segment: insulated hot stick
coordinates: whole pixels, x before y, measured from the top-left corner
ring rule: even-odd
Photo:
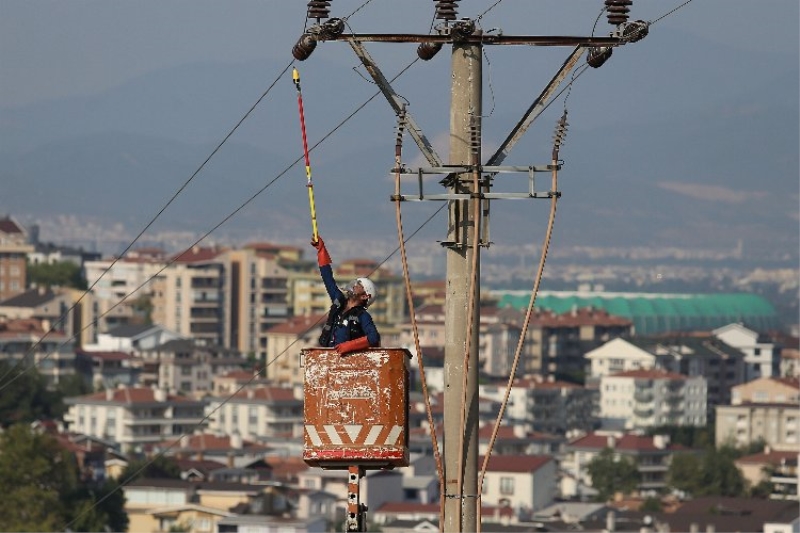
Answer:
[[[306,133],[303,102],[300,81],[300,76],[298,71],[295,67],[293,70],[293,81],[296,87],[301,128],[307,181],[306,185],[308,192],[310,212],[313,236],[313,242],[318,242],[318,231],[312,177]]]

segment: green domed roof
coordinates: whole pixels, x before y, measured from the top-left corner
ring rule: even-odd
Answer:
[[[644,335],[669,331],[709,330],[735,322],[741,322],[761,332],[778,327],[779,323],[777,312],[770,302],[758,295],[742,293],[734,294],[692,294],[541,292],[536,299],[536,308],[562,314],[574,308],[593,307],[606,310],[610,314],[627,318],[633,321],[637,334]],[[499,298],[499,307],[509,306],[526,311],[531,295],[517,291],[493,291]]]

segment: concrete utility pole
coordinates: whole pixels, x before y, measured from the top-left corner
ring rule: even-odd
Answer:
[[[448,200],[448,230],[446,258],[447,272],[446,277],[444,391],[445,432],[444,451],[445,498],[444,503],[444,531],[478,531],[477,522],[478,404],[477,400],[478,364],[478,335],[480,287],[480,243],[474,243],[474,227],[481,222],[473,200]],[[480,149],[480,124],[482,109],[482,53],[481,44],[463,44],[453,45],[451,68],[450,149],[450,165],[469,166],[481,158],[472,151]],[[458,194],[478,194],[471,173],[459,174],[450,187],[451,192]]]
[[[318,21],[300,37],[291,52],[300,62],[308,58],[319,42],[345,40],[349,43],[394,110],[399,114],[402,107],[412,137],[431,167],[412,170],[398,169],[399,174],[418,180],[419,194],[401,194],[391,197],[396,201],[448,201],[448,221],[446,246],[446,272],[444,400],[443,520],[439,528],[446,532],[479,531],[478,442],[478,368],[480,301],[480,249],[488,245],[488,202],[493,199],[532,198],[552,199],[559,191],[535,191],[534,173],[549,173],[561,167],[557,161],[541,166],[498,166],[555,94],[556,90],[587,50],[587,65],[597,68],[607,61],[615,47],[640,40],[648,33],[649,23],[642,21],[628,22],[629,0],[604,0],[609,21],[616,29],[609,37],[541,36],[524,36],[482,33],[475,21],[466,18],[458,19],[456,13],[457,0],[441,0],[436,3],[436,18],[443,21],[432,34],[346,34],[344,20],[329,17],[329,2],[311,0],[307,17]],[[574,50],[485,165],[481,163],[482,75],[482,47],[493,45],[574,46]],[[364,42],[418,43],[417,54],[420,59],[431,60],[445,44],[452,45],[451,66],[450,151],[449,164],[445,166],[404,106],[403,102],[364,48]],[[492,180],[497,174],[524,173],[528,176],[526,192],[491,193]],[[441,182],[448,189],[446,194],[423,193],[424,175],[446,175]]]

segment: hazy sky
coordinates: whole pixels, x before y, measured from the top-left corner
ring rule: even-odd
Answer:
[[[231,62],[248,61],[270,56],[288,58],[287,52],[303,28],[307,1],[297,0],[0,0],[0,107],[13,107],[47,99],[96,93],[156,69],[209,60]],[[800,7],[798,0],[692,0],[684,7],[659,21],[659,25],[741,48],[798,55]],[[603,0],[503,0],[482,18],[483,29],[499,27],[505,34],[588,35],[603,4]],[[432,0],[371,0],[349,19],[355,32],[427,32],[433,11]],[[634,0],[630,19],[656,20],[684,2],[677,0]],[[459,15],[476,17],[494,4],[493,0],[462,0]],[[333,0],[332,16],[345,17],[362,5],[365,0]],[[609,27],[604,18],[597,24],[596,35],[607,35]]]

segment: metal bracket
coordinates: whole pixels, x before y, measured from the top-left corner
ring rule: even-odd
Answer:
[[[411,170],[403,168],[397,173],[402,177],[416,176],[417,180],[418,193],[414,195],[408,194],[396,194],[389,197],[393,201],[422,201],[429,200],[433,201],[468,200],[477,196],[483,199],[525,199],[538,198],[549,199],[555,196],[560,197],[561,193],[557,191],[536,191],[535,177],[537,173],[559,171],[562,165],[523,166],[468,165],[452,166],[438,166]],[[489,174],[482,179],[493,179],[497,174],[528,173],[528,190],[524,192],[493,193],[489,192],[480,192],[428,194],[424,193],[424,176],[429,175],[439,175],[444,174],[448,176],[477,172],[484,174]]]

